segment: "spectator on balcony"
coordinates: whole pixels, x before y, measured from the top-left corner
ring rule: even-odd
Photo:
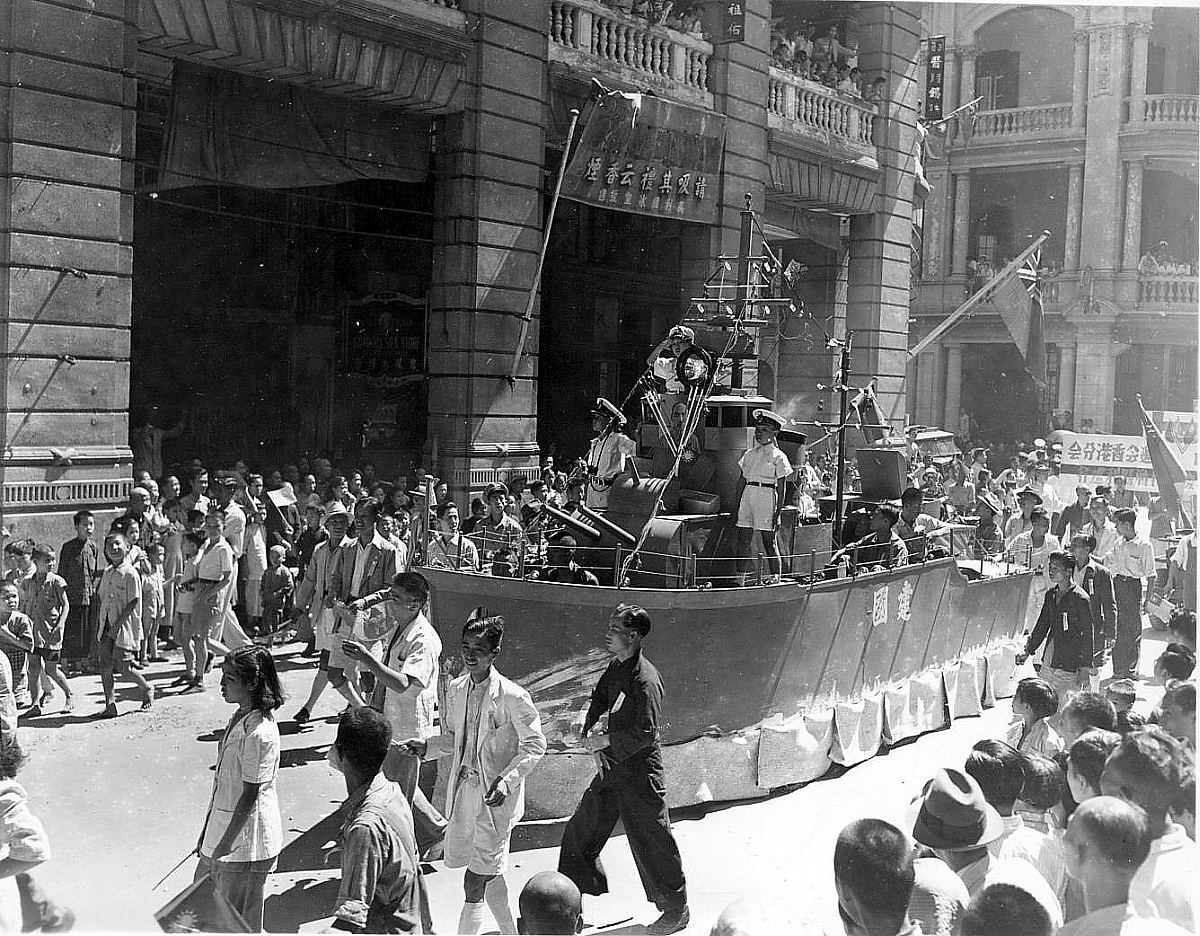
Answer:
[[[872,103],[882,103],[885,99],[887,84],[887,79],[883,76],[877,76],[872,82],[867,100]]]
[[[1138,273],[1145,275],[1159,275],[1164,272],[1164,266],[1168,261],[1167,252],[1168,244],[1164,239],[1141,257],[1138,267]]]
[[[793,31],[789,38],[794,54],[804,51],[806,59],[812,59],[813,47],[812,37],[813,27],[809,24],[805,23],[802,27]]]
[[[850,68],[843,64],[836,67],[836,73],[837,78],[835,86],[836,90],[844,94],[851,95],[855,94],[855,90],[850,78]]]
[[[861,71],[856,67],[849,68],[849,78],[852,88],[850,93],[859,98],[863,98],[862,80]]]
[[[826,35],[817,39],[813,45],[813,58],[822,63],[836,65],[841,55],[843,48],[837,37],[837,25],[831,25],[827,31]]]
[[[808,80],[811,74],[811,64],[809,60],[808,53],[803,50],[797,50],[794,55],[792,63],[792,71],[797,77]]]
[[[772,53],[772,64],[777,68],[787,71],[793,70],[793,62],[792,53],[786,43],[781,42],[776,44]]]

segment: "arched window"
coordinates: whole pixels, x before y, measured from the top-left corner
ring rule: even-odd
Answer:
[[[976,39],[979,52],[976,62],[976,94],[983,96],[982,109],[989,110],[1071,102],[1073,86],[1073,18],[1060,10],[1037,7],[1023,7],[996,16],[977,30]]]

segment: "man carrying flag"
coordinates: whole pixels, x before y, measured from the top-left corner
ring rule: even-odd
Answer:
[[[1175,451],[1166,440],[1147,412],[1139,394],[1137,398],[1148,455],[1153,467],[1161,500],[1161,506],[1168,516],[1182,517],[1187,527],[1194,529],[1194,524],[1185,507],[1185,488],[1189,481],[1187,473]]]

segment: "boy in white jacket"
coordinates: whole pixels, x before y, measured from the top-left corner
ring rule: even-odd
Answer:
[[[426,740],[413,739],[403,742],[410,752],[427,759],[449,755],[453,757],[447,799],[449,819],[444,846],[446,867],[466,867],[463,906],[455,933],[474,934],[481,930],[485,898],[502,933],[516,933],[504,877],[512,831],[524,812],[524,780],[546,751],[546,741],[537,711],[527,690],[500,674],[493,665],[500,651],[504,630],[504,618],[473,615],[462,630],[462,655],[466,671],[449,684],[440,735]]]

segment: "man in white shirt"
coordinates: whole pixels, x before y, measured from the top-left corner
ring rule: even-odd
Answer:
[[[586,506],[593,510],[604,512],[608,505],[609,492],[617,476],[625,470],[626,461],[637,450],[634,441],[620,431],[626,423],[626,418],[619,408],[604,398],[598,398],[592,410],[592,428],[598,435],[590,443],[587,459],[587,471]]]
[[[900,518],[893,529],[905,542],[911,562],[922,562],[926,557],[949,556],[950,526],[921,511],[925,496],[919,488],[909,487],[902,492]]]
[[[767,557],[771,579],[777,580],[781,573],[781,560],[776,537],[780,515],[784,502],[785,484],[793,469],[789,461],[775,441],[777,432],[787,424],[784,417],[762,408],[753,410],[752,417],[755,422],[754,443],[739,460],[741,475],[735,497],[737,508],[736,528],[739,572],[745,572],[751,560],[754,531],[759,533],[763,550]]]
[[[1091,498],[1088,509],[1089,517],[1083,528],[1082,532],[1089,533],[1095,537],[1097,545],[1093,553],[1094,557],[1100,561],[1107,563],[1108,557],[1119,538],[1115,524],[1109,517],[1109,507],[1107,499],[1102,495],[1096,495]]]
[[[1140,807],[1146,814],[1152,841],[1148,855],[1129,884],[1128,917],[1162,917],[1192,932],[1197,932],[1197,911],[1200,907],[1200,894],[1195,885],[1200,869],[1200,850],[1183,828],[1169,819],[1170,804],[1177,799],[1186,773],[1194,769],[1194,755],[1158,726],[1146,726],[1126,734],[1106,762],[1099,783],[1105,796],[1115,796]]]
[[[1106,564],[1112,574],[1116,607],[1116,639],[1112,654],[1114,677],[1136,679],[1140,652],[1144,590],[1143,579],[1155,574],[1155,561],[1152,547],[1147,540],[1136,532],[1136,512],[1131,509],[1122,509],[1113,514],[1118,538],[1109,553]]]
[[[1071,816],[1063,840],[1067,874],[1082,885],[1086,914],[1069,922],[1057,936],[1118,936],[1126,917],[1130,885],[1137,871],[1150,853],[1151,837],[1146,813],[1118,797],[1096,796],[1081,804]]]
[[[1043,501],[1042,505],[1052,521],[1061,512],[1062,508],[1058,493],[1054,485],[1050,483],[1050,465],[1045,462],[1039,462],[1033,467],[1030,485],[1042,495]]]

